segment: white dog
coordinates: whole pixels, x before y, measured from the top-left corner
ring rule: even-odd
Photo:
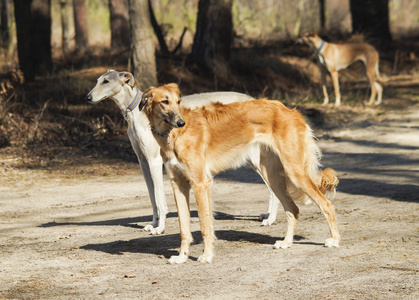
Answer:
[[[119,107],[128,124],[128,135],[132,146],[136,154],[143,174],[145,178],[151,201],[153,208],[153,219],[152,224],[145,226],[144,230],[151,232],[151,234],[160,234],[164,232],[165,228],[165,220],[168,212],[163,185],[163,180],[162,167],[163,163],[160,153],[160,148],[152,134],[147,116],[141,111],[137,109],[141,99],[142,93],[139,89],[135,87],[133,74],[126,72],[118,72],[113,70],[109,70],[97,79],[97,85],[86,95],[86,100],[91,103],[97,103],[108,98],[112,99]],[[210,104],[212,102],[220,102],[225,104],[229,103],[253,100],[251,96],[235,92],[216,92],[212,93],[202,93],[183,97],[182,105],[189,108],[195,108]],[[276,219],[278,209],[279,201],[268,186],[270,193],[269,212],[261,215],[262,225],[271,225]]]

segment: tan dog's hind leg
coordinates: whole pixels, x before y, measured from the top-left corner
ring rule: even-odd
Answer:
[[[172,172],[168,167],[167,171],[171,179],[172,186],[174,193],[178,214],[179,224],[180,227],[181,243],[180,251],[178,256],[173,256],[169,259],[169,263],[173,264],[176,263],[185,263],[188,259],[189,253],[189,249],[190,245],[193,240],[190,228],[190,210],[189,206],[190,186],[188,182],[184,176],[179,174],[175,178]]]
[[[367,66],[367,76],[370,84],[371,90],[371,94],[370,98],[368,102],[368,105],[373,105],[374,103],[374,101],[377,95],[377,87],[375,84],[375,77],[374,70],[370,67]]]
[[[291,181],[295,188],[300,189],[317,204],[320,209],[325,217],[328,223],[329,229],[331,234],[331,238],[327,239],[324,246],[331,247],[339,247],[340,236],[338,231],[336,218],[334,208],[331,202],[327,200],[313,181],[306,172],[306,169],[304,165],[307,162],[301,161],[298,163],[292,163],[287,165],[288,161],[296,161],[291,158],[287,154],[283,153],[281,159],[283,163],[285,173],[286,173]]]
[[[381,104],[382,100],[382,96],[383,90],[382,86],[377,82],[374,82],[374,84],[377,90],[378,95],[377,97],[377,101],[374,103],[377,105]]]
[[[339,247],[340,235],[338,231],[334,208],[331,202],[326,199],[321,193],[312,181],[306,176],[299,179],[295,184],[301,188],[319,207],[328,222],[329,228],[332,237],[326,240],[325,246],[330,247]]]
[[[331,74],[332,79],[335,93],[335,106],[337,107],[341,105],[341,97],[339,83],[338,75],[338,71],[332,71]]]

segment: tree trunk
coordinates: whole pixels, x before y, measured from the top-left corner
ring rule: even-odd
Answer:
[[[232,6],[232,0],[200,0],[198,6],[198,15],[193,47],[191,56],[193,61],[197,62],[200,66],[205,68],[222,78],[227,78],[229,74],[229,66],[230,52],[233,39]]]
[[[61,0],[60,3],[61,24],[62,28],[62,49],[64,52],[69,50],[70,37],[69,24],[69,20],[70,16],[69,11],[69,0]]]
[[[325,17],[325,0],[319,0],[320,14],[320,27],[323,32],[325,29],[326,18]]]
[[[25,76],[25,80],[30,81],[34,79],[36,75],[43,75],[50,72],[52,66],[51,47],[51,0],[14,0],[15,14],[17,34],[18,50],[18,54],[20,66]]]
[[[130,41],[129,23],[128,4],[128,0],[109,0],[110,17],[111,37],[111,49],[117,50],[129,47]]]
[[[77,49],[84,50],[89,47],[88,38],[88,30],[87,17],[86,0],[73,0],[74,19],[75,33],[75,37],[76,45]]]
[[[169,55],[169,52],[168,47],[165,41],[164,36],[161,29],[160,25],[158,23],[153,10],[153,6],[151,0],[148,0],[150,17],[151,24],[153,28],[155,34],[158,40],[160,47],[161,53],[164,55]]]
[[[358,33],[365,34],[374,44],[385,45],[389,45],[392,40],[389,28],[389,15],[388,0],[350,0],[350,6],[352,18],[352,27],[353,33]]]
[[[1,22],[0,26],[1,38],[1,47],[5,49],[7,49],[9,45],[10,41],[9,24],[9,0],[0,0],[0,16]]]
[[[158,84],[157,75],[153,30],[151,24],[148,4],[148,0],[129,0],[129,16],[130,22],[132,61],[132,67],[134,76],[138,84],[140,89],[145,89],[150,86]]]

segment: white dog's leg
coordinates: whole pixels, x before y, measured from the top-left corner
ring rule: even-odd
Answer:
[[[145,225],[144,230],[148,231],[152,234],[160,234],[164,232],[165,228],[165,220],[168,209],[167,208],[163,186],[162,159],[159,153],[159,148],[156,142],[154,144],[148,143],[148,149],[144,149],[144,153],[142,150],[139,143],[135,137],[139,135],[134,133],[129,127],[128,133],[132,146],[137,156],[143,175],[145,179],[151,202],[153,209],[153,219],[152,224]],[[146,138],[145,133],[142,138]]]
[[[150,172],[153,185],[154,194],[155,200],[155,204],[156,208],[153,207],[153,222],[154,228],[150,228],[151,234],[162,234],[165,229],[165,222],[168,211],[164,190],[162,165],[163,163],[162,159],[160,155],[149,161]],[[155,217],[157,220],[157,224],[154,226],[154,221]],[[157,210],[155,213],[155,209]]]
[[[145,179],[148,190],[153,210],[153,219],[152,224],[146,225],[144,228],[145,231],[150,231],[151,233],[153,229],[158,226],[159,220],[157,204],[156,203],[155,191],[153,181],[151,174],[150,167],[147,161],[142,159],[139,159],[140,166],[144,177]]]
[[[268,212],[266,214],[262,214],[260,215],[260,219],[262,222],[261,226],[269,226],[273,224],[275,222],[277,215],[279,203],[279,199],[277,198],[267,183],[266,185],[270,193],[269,204]]]

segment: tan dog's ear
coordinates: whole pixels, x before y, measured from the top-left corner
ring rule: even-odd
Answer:
[[[178,85],[175,83],[169,83],[165,85],[168,87],[169,87],[173,88],[178,89]]]
[[[119,75],[122,81],[132,87],[136,86],[135,85],[135,80],[133,75],[129,72],[120,72]]]
[[[179,88],[177,84],[175,83],[168,83],[170,84],[166,84],[165,86],[170,88],[175,89],[179,97],[181,97],[181,93]]]
[[[142,95],[141,101],[139,105],[139,110],[142,111],[144,107],[147,107],[152,100],[153,98],[153,91],[155,88],[156,87],[152,86],[148,88]]]

